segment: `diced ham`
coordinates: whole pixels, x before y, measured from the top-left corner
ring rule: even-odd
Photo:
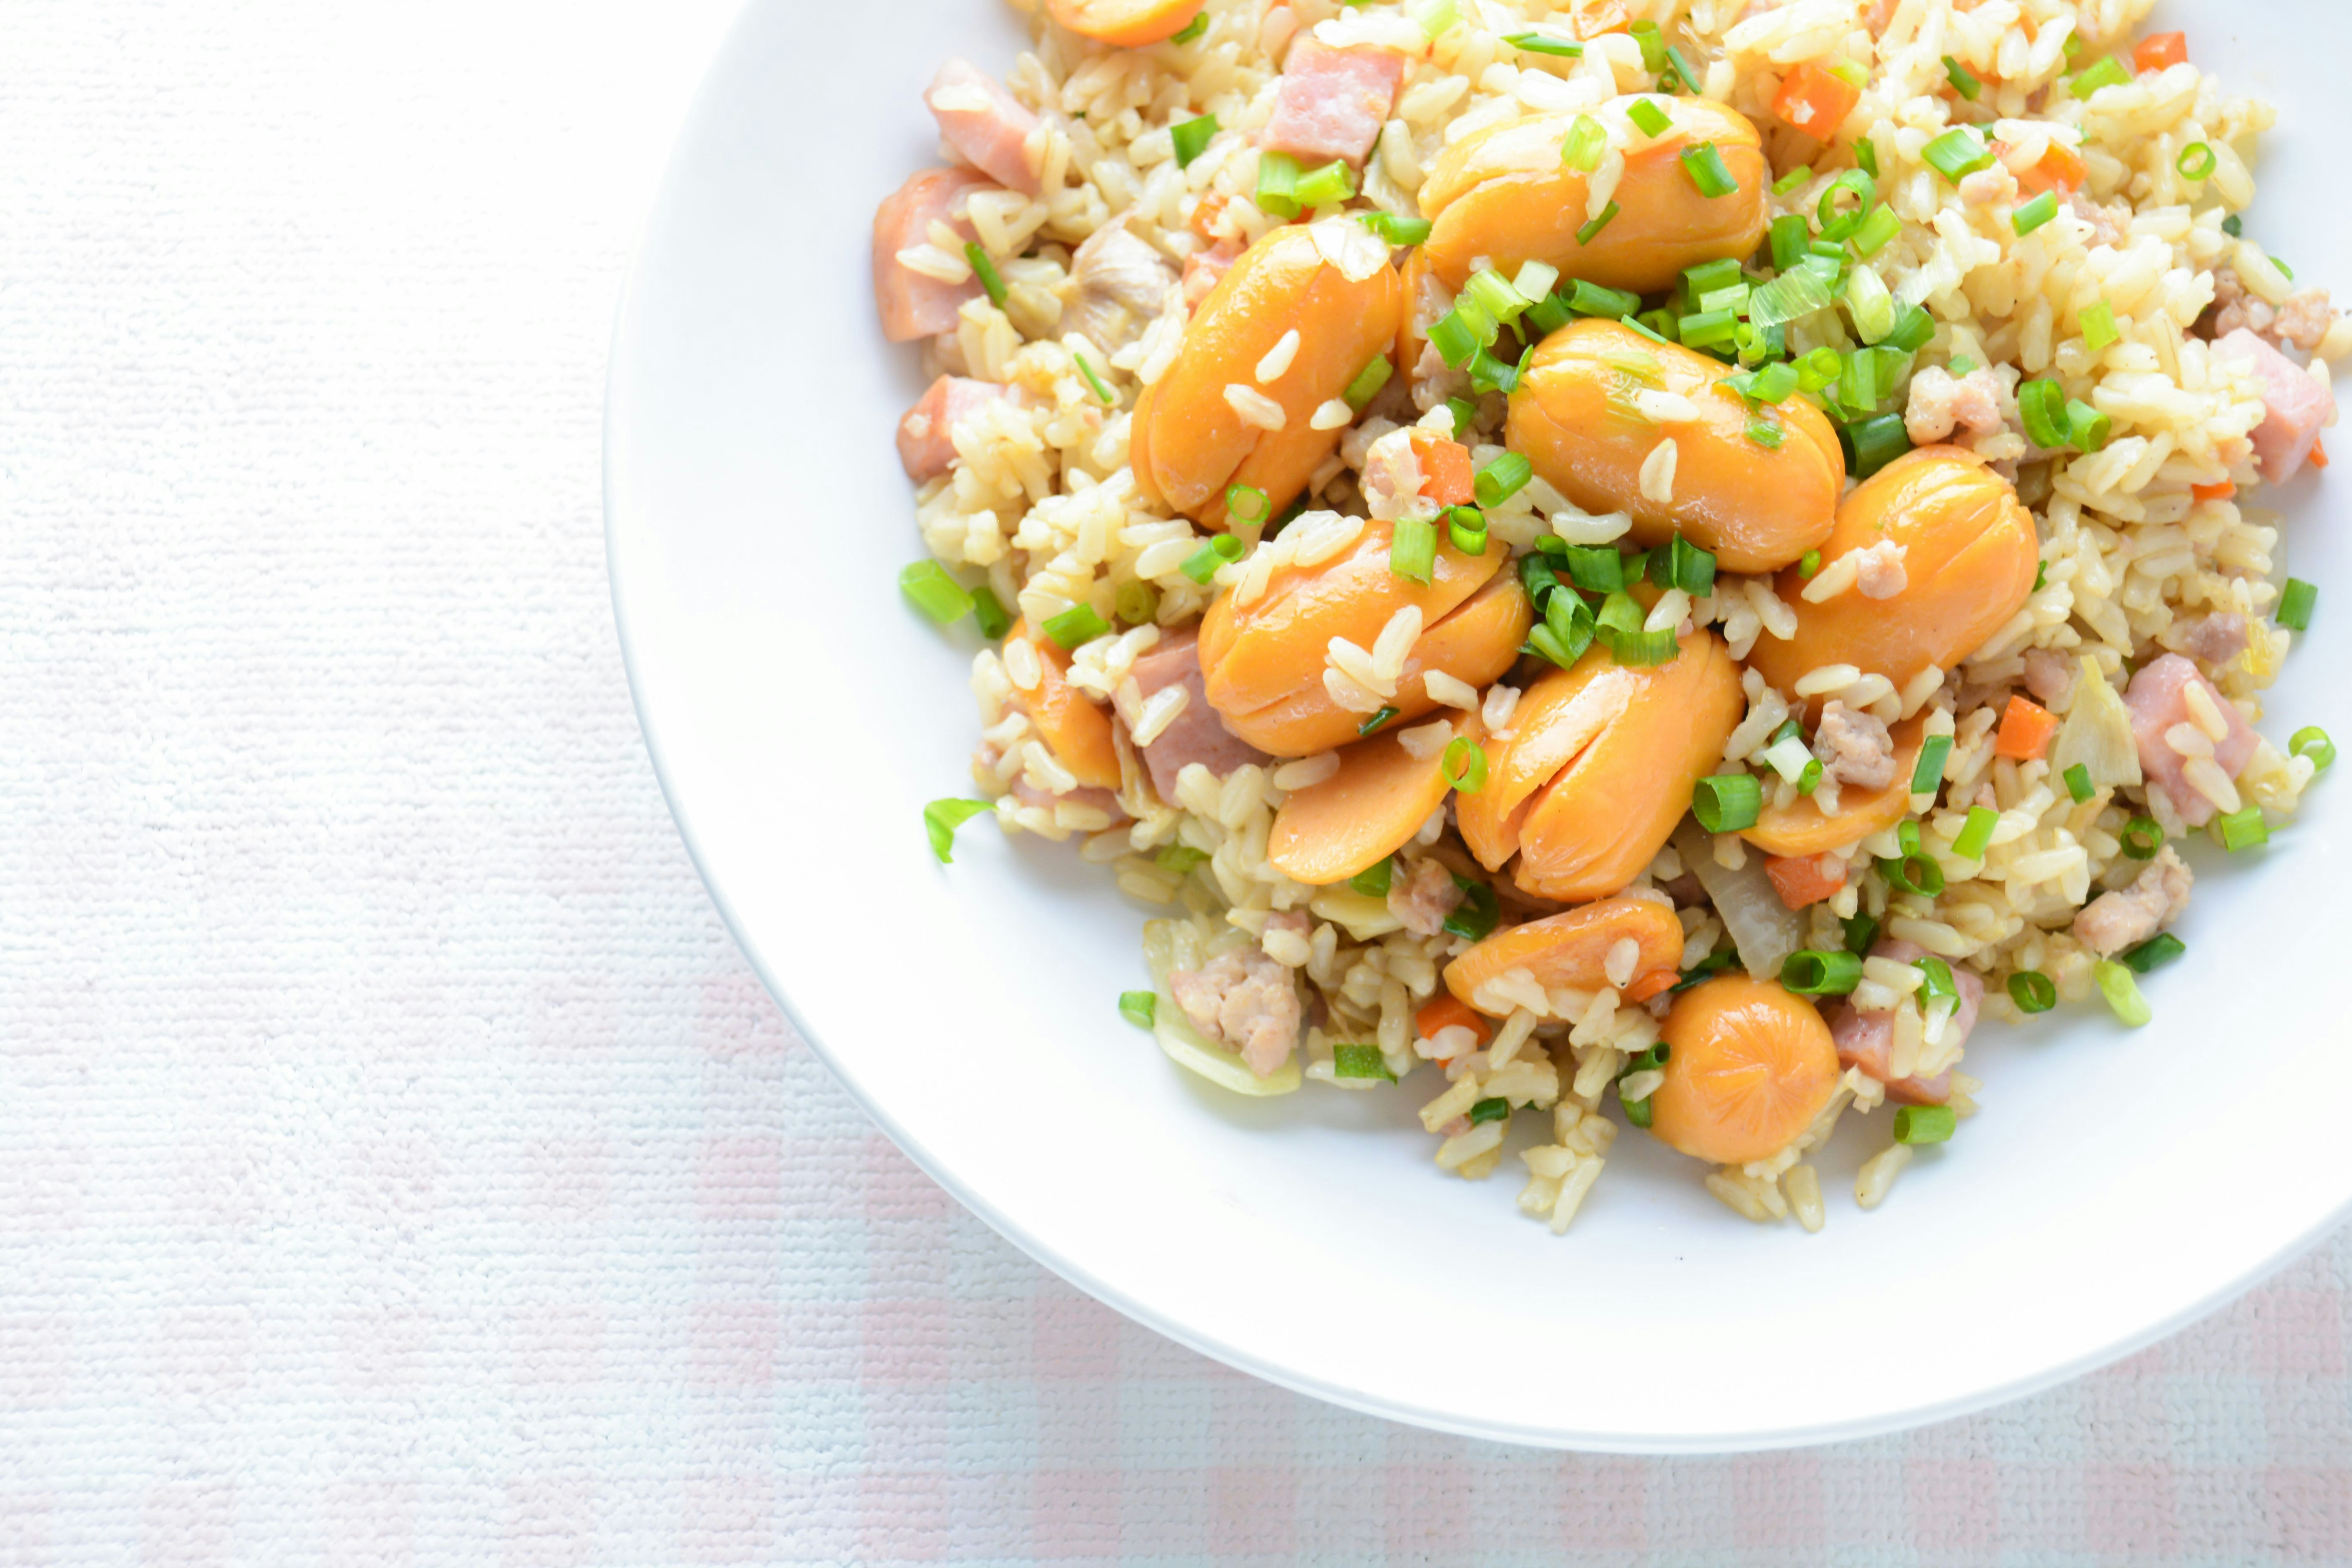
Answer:
[[[1447,868],[1436,860],[1425,859],[1414,862],[1409,871],[1393,878],[1387,900],[1389,910],[1413,934],[1428,938],[1439,934],[1464,896]]]
[[[2074,936],[2085,947],[2105,958],[2144,941],[2179,916],[2186,910],[2193,883],[2192,872],[2168,844],[2128,889],[2106,891],[2079,911],[2073,924]]]
[[[901,419],[898,436],[898,448],[908,477],[919,484],[948,472],[957,457],[950,437],[954,425],[987,403],[1005,395],[1008,389],[1002,384],[961,377],[940,375],[921,398]]]
[[[1110,818],[1110,826],[1119,826],[1131,820],[1113,792],[1099,787],[1083,786],[1066,792],[1055,794],[1039,789],[1024,776],[1016,776],[1009,791],[1021,805],[1038,807],[1049,812],[1065,804],[1100,810]]]
[[[1207,250],[1194,253],[1185,260],[1181,282],[1185,303],[1189,309],[1196,309],[1223,279],[1241,254],[1241,246],[1232,239],[1222,239]]]
[[[1163,802],[1175,801],[1178,776],[1184,766],[1198,762],[1221,779],[1245,763],[1265,763],[1267,756],[1234,736],[1208,701],[1197,648],[1197,630],[1189,628],[1176,632],[1163,631],[1160,640],[1135,661],[1131,674],[1145,700],[1171,685],[1183,684],[1191,693],[1182,711],[1140,752],[1156,792]]]
[[[2191,683],[2201,686],[2225,724],[2226,736],[2213,744],[2213,759],[2223,774],[2233,782],[2251,760],[2260,738],[2235,708],[2188,658],[2167,653],[2136,672],[2125,694],[2139,759],[2150,788],[2161,788],[2181,819],[2189,827],[2204,826],[2214,816],[2216,805],[2187,781],[2188,758],[2166,738],[2176,725],[2194,725],[2186,692]]]
[[[2267,415],[2251,434],[2263,478],[2273,483],[2283,483],[2299,471],[2336,410],[2334,395],[2305,371],[2250,329],[2240,328],[2216,342],[2212,352],[2217,359],[2252,368],[2258,378]]]
[[[2220,667],[2236,657],[2248,646],[2248,624],[2244,615],[2233,612],[2216,612],[2197,618],[2187,626],[2181,640],[2183,652],[2206,666]]]
[[[1951,1092],[1949,1069],[1925,1080],[1915,1076],[1889,1081],[1894,1021],[1891,1012],[1863,1012],[1843,1002],[1831,1008],[1827,1018],[1842,1066],[1853,1067],[1885,1084],[1888,1100],[1900,1104],[1943,1104]],[[1946,1026],[1945,1044],[1962,1045],[1979,1017],[1984,992],[1983,980],[1971,971],[1955,966],[1952,971],[1959,1005]],[[1915,963],[1925,952],[1914,943],[1889,939],[1874,945],[1870,956],[1902,963]]]
[[[1406,61],[1399,53],[1374,47],[1335,48],[1308,37],[1301,37],[1293,46],[1285,65],[1274,112],[1259,139],[1262,149],[1290,154],[1307,166],[1338,159],[1360,165],[1379,138],[1403,77]]]
[[[927,243],[933,222],[943,223],[963,241],[977,238],[968,221],[953,216],[956,205],[971,190],[988,187],[992,182],[970,170],[940,168],[918,172],[880,205],[874,221],[872,263],[875,299],[887,339],[897,343],[946,332],[957,325],[957,312],[965,301],[982,296],[984,289],[976,276],[960,284],[947,284],[906,268],[898,258],[900,251]]]
[[[1254,944],[1223,952],[1196,971],[1175,970],[1167,976],[1171,994],[1195,1030],[1239,1052],[1252,1071],[1261,1078],[1271,1076],[1294,1051],[1302,1020],[1302,1010],[1291,971]]]
[[[994,79],[963,59],[951,58],[940,68],[925,96],[946,143],[964,161],[1005,187],[1030,195],[1037,194],[1041,184],[1026,151],[1027,140],[1039,128],[1039,119]]]

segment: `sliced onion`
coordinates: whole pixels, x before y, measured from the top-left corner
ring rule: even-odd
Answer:
[[[2052,746],[2050,766],[2053,776],[2060,776],[2077,763],[2084,766],[2095,787],[2111,788],[2140,785],[2144,779],[2129,712],[2123,700],[2100,672],[2094,658],[2082,658],[2067,715]]]
[[[1800,914],[1788,909],[1764,871],[1762,852],[1751,847],[1740,870],[1727,869],[1716,861],[1711,838],[1694,822],[1685,820],[1674,840],[1685,867],[1702,884],[1749,975],[1758,980],[1776,980],[1785,959],[1803,945],[1804,925]]]
[[[1196,968],[1225,945],[1220,942],[1202,946],[1196,931],[1188,922],[1155,920],[1143,927],[1143,950],[1156,992],[1153,1033],[1163,1052],[1178,1065],[1220,1087],[1248,1096],[1264,1097],[1290,1093],[1299,1088],[1303,1079],[1295,1051],[1270,1077],[1259,1078],[1239,1054],[1208,1039],[1192,1027],[1171,993],[1167,977],[1174,970]]]

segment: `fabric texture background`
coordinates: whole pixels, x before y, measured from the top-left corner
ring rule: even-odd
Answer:
[[[2238,1564],[2352,1562],[2352,1417],[2344,1238],[2206,1324],[2114,1370],[1979,1417],[1874,1442],[1777,1456],[1659,1461],[1563,1457],[1438,1437],[1326,1407],[1226,1371],[1120,1320],[1033,1266],[958,1207],[878,1136],[763,995],[708,904],[658,794],[626,696],[604,580],[598,475],[604,351],[626,254],[676,124],[731,1],[10,0],[0,20],[0,1563],[907,1563]],[[1854,1350],[1896,1378],[1917,1347],[1887,1324],[1857,1326]]]

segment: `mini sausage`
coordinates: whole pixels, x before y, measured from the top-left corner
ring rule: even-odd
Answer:
[[[1562,164],[1563,145],[1580,116],[1566,112],[1534,115],[1471,135],[1440,155],[1418,195],[1423,214],[1434,222],[1426,247],[1434,269],[1449,288],[1458,290],[1483,259],[1508,279],[1528,259],[1557,267],[1562,277],[1644,294],[1665,289],[1684,268],[1708,261],[1751,257],[1765,232],[1768,169],[1757,127],[1735,110],[1705,99],[1642,95],[1671,115],[1673,123],[1654,143],[1625,118],[1633,97],[1614,99],[1592,113],[1626,147],[1623,172],[1611,197],[1621,210],[1586,243],[1577,236],[1588,225],[1591,176]],[[1712,142],[1737,184],[1733,193],[1712,199],[1702,195],[1679,161],[1685,147]]]
[[[1049,0],[1049,10],[1055,21],[1080,36],[1117,47],[1139,47],[1164,41],[1183,29],[1203,9],[1203,0]]]
[[[1513,713],[1509,742],[1490,746],[1487,784],[1457,803],[1457,821],[1466,845],[1488,870],[1499,870],[1517,855],[1517,885],[1536,897],[1572,903],[1616,893],[1639,875],[1665,843],[1688,808],[1696,782],[1712,770],[1745,708],[1738,671],[1719,638],[1703,629],[1684,639],[1674,661],[1655,667],[1619,667],[1598,644],[1570,669],[1551,671],[1526,689]]]
[[[1622,992],[1636,994],[1672,984],[1685,943],[1681,924],[1671,906],[1647,899],[1617,898],[1602,900],[1494,933],[1452,961],[1444,971],[1444,984],[1457,998],[1473,1005],[1482,984],[1516,968],[1524,968],[1546,989],[1564,987],[1591,992],[1613,984],[1608,974],[1610,956],[1622,942],[1633,942],[1636,953]]]
[[[1836,527],[1822,548],[1825,571],[1848,552],[1890,542],[1901,547],[1905,586],[1890,597],[1872,598],[1854,587],[1818,604],[1801,597],[1807,581],[1792,567],[1779,577],[1776,591],[1795,612],[1798,626],[1792,638],[1760,637],[1748,662],[1784,692],[1810,670],[1842,663],[1886,677],[1900,688],[1929,668],[1948,669],[1973,655],[2026,604],[2037,574],[2040,547],[2033,521],[2008,482],[1960,447],[1923,447],[1898,459],[1854,489],[1839,508]]]
[[[1226,489],[1240,484],[1264,490],[1276,514],[1301,493],[1313,471],[1337,448],[1343,428],[1314,429],[1316,411],[1340,396],[1371,361],[1393,353],[1403,293],[1387,247],[1359,222],[1334,219],[1274,230],[1239,258],[1194,314],[1174,363],[1138,400],[1130,427],[1129,466],[1144,492],[1213,530],[1224,527]],[[1298,342],[1280,373],[1263,384],[1255,377],[1265,358],[1294,331]],[[1244,416],[1265,399],[1278,407],[1279,428],[1270,429]]]
[[[1668,1014],[1660,1032],[1668,1049],[1662,1083],[1651,1099],[1653,1135],[1685,1154],[1721,1165],[1770,1158],[1803,1133],[1830,1101],[1840,1074],[1838,1056],[1830,1029],[1811,1002],[1771,984],[1735,975],[1711,980],[1683,994]]]
[[[1666,543],[1676,532],[1716,555],[1724,571],[1758,574],[1790,564],[1831,537],[1846,474],[1836,429],[1811,403],[1792,397],[1777,408],[1782,440],[1776,449],[1748,438],[1748,407],[1737,393],[1721,385],[1732,367],[1678,345],[1658,343],[1615,321],[1596,319],[1574,322],[1542,341],[1510,402],[1506,443],[1574,504],[1595,514],[1623,510],[1633,518],[1633,537],[1645,547]],[[1675,446],[1668,500],[1644,494],[1643,467],[1667,440]],[[1696,416],[1664,416],[1642,407],[1644,393],[1694,409]]]
[[[1417,757],[1401,742],[1402,725],[1341,749],[1339,771],[1321,783],[1291,793],[1276,814],[1267,843],[1266,860],[1297,880],[1313,885],[1336,884],[1371,868],[1410,842],[1450,792],[1442,772],[1443,751]],[[1451,718],[1453,737],[1477,742],[1484,734],[1476,715],[1456,711]]]
[[[1024,620],[1016,620],[1006,635],[1006,647],[1015,640],[1024,641],[1035,650],[1043,674],[1034,690],[1013,689],[1011,705],[1027,716],[1052,754],[1084,785],[1116,792],[1121,782],[1110,714],[1064,679],[1073,659],[1052,637],[1032,630]]]

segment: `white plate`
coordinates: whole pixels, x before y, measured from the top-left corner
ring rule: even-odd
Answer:
[[[1703,1191],[1696,1165],[1629,1135],[1566,1238],[1516,1214],[1517,1161],[1482,1184],[1441,1175],[1411,1111],[1426,1090],[1243,1100],[1181,1074],[1114,1010],[1117,993],[1142,984],[1138,911],[1069,849],[967,826],[951,868],[932,861],[919,819],[927,799],[969,792],[971,629],[944,637],[902,605],[894,576],[920,549],[893,447],[894,417],[920,393],[912,352],[882,343],[868,297],[867,233],[877,200],[937,153],[919,94],[940,57],[961,51],[1001,71],[1021,38],[989,0],[824,7],[761,0],[737,28],[683,137],[621,314],[611,379],[607,471],[612,574],[635,694],[658,769],[695,858],[743,946],[800,1027],[888,1132],[931,1174],[1039,1260],[1130,1315],[1202,1352],[1299,1390],[1400,1420],[1501,1440],[1626,1451],[1723,1450],[1852,1437],[1969,1411],[2110,1361],[2212,1309],[2321,1235],[2352,1195],[2344,1108],[2352,1104],[2341,908],[2348,873],[2335,779],[2281,844],[2232,863],[2203,852],[2186,959],[2147,982],[2158,1022],[2132,1034],[2077,1007],[2036,1030],[1983,1029],[1969,1067],[1986,1080],[1983,1112],[1953,1144],[1922,1156],[1875,1215],[1852,1204],[1853,1140],[1830,1163],[1826,1232],[1749,1226]],[[2339,76],[2352,26],[2337,8],[2180,5],[2198,56],[2283,103],[2254,230],[2312,275],[2350,252],[2338,160],[2352,126]],[[2352,742],[2340,668],[2352,572],[2306,484],[2287,537],[2298,574],[2326,585],[2315,635],[2294,653],[2268,732],[2319,721]]]

